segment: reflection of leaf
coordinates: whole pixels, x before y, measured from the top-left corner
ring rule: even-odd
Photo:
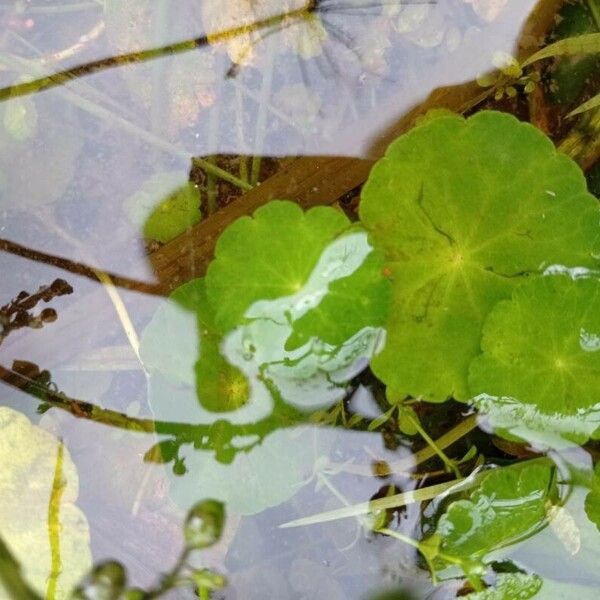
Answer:
[[[328,38],[328,34],[319,17],[314,14],[309,14],[299,19],[297,24],[286,31],[286,42],[298,56],[306,60],[318,56],[322,53],[322,47]]]
[[[322,104],[322,100],[317,91],[308,88],[301,84],[290,84],[281,88],[276,94],[274,100],[279,109],[288,115],[295,124],[301,127],[308,127],[314,124],[318,117]]]
[[[32,131],[33,120],[38,118],[30,114],[26,123],[16,124],[13,117],[23,107],[23,99],[9,99],[0,106],[0,117],[5,119],[9,118],[12,126],[18,127],[19,135],[2,133],[0,123],[0,207],[27,210],[28,208],[52,204],[63,195],[75,174],[76,160],[83,142],[74,127],[66,126],[58,118],[45,115],[44,126]],[[52,151],[59,146],[60,151]]]
[[[215,314],[215,324],[225,335],[220,349],[230,362],[245,372],[273,385],[284,401],[304,409],[328,405],[344,396],[344,384],[364,368],[378,345],[388,306],[388,283],[382,275],[382,259],[369,245],[364,231],[352,227],[344,215],[332,208],[319,207],[305,213],[292,202],[274,201],[255,212],[253,218],[240,218],[223,233],[217,245],[215,261],[210,265],[206,279],[207,298]]]
[[[179,287],[171,295],[169,299],[160,306],[149,323],[144,330],[141,337],[140,352],[145,368],[151,372],[160,372],[171,379],[192,385],[194,381],[194,364],[199,354],[199,338],[197,330],[195,313],[204,294],[203,287],[198,284],[198,279]]]
[[[248,452],[237,453],[231,464],[218,463],[210,452],[197,452],[192,446],[183,448],[179,455],[185,459],[189,474],[175,480],[171,487],[174,499],[185,509],[196,501],[199,495],[214,498],[226,502],[226,510],[241,514],[254,514],[285,501],[297,493],[301,485],[312,473],[314,461],[322,454],[326,453],[337,432],[320,428],[301,427],[297,429],[279,429],[268,436],[257,446]]]
[[[0,455],[5,460],[0,470],[0,533],[17,560],[22,566],[24,576],[43,597],[65,598],[91,566],[88,525],[85,517],[74,503],[78,493],[78,479],[75,466],[60,442],[40,428],[32,425],[24,415],[6,407],[0,407]],[[0,597],[4,597],[0,585]]]
[[[472,5],[475,12],[482,18],[487,21],[493,21],[499,17],[505,8],[508,0],[464,0],[464,2]]]
[[[457,561],[472,564],[483,560],[486,554],[509,545],[529,536],[545,524],[547,502],[555,495],[556,487],[553,466],[548,462],[537,460],[509,467],[492,470],[481,482],[479,487],[470,492],[468,499],[457,500],[451,503],[438,522],[435,535],[439,537],[439,556],[446,561]]]
[[[126,201],[125,207],[133,223],[141,228],[145,238],[159,241],[164,243],[168,242],[190,228],[201,219],[200,206],[200,194],[198,188],[187,182],[183,182],[180,173],[157,173],[142,186],[143,187]]]
[[[587,490],[581,486],[573,485],[566,496],[564,508],[572,518],[580,536],[578,553],[572,554],[566,546],[557,540],[555,531],[551,526],[545,529],[519,546],[513,554],[528,570],[537,573],[545,579],[541,592],[535,600],[570,600],[574,598],[581,600],[595,600],[598,596],[598,591],[600,584],[600,574],[598,570],[598,551],[600,535],[597,529],[589,520],[584,511],[584,500]]]
[[[528,273],[537,272],[545,263],[592,267],[597,262],[591,257],[600,232],[598,228],[599,210],[596,200],[587,193],[584,176],[572,160],[556,152],[551,142],[532,126],[518,122],[514,117],[486,110],[467,120],[456,117],[439,118],[414,129],[391,144],[384,159],[376,164],[363,191],[360,214],[376,245],[384,249],[395,286],[386,347],[373,361],[373,370],[397,395],[421,396],[430,401],[442,401],[450,396],[467,400],[467,367],[478,351],[481,328],[485,316],[498,301],[507,298]]]
[[[169,5],[161,0],[130,0],[126,3],[119,0],[105,0],[104,16],[107,36],[116,54],[123,54],[140,51],[193,38],[197,28],[199,8],[195,2],[183,2],[178,5],[177,10],[167,11],[163,10]]]
[[[600,397],[600,282],[594,278],[573,279],[565,275],[551,275],[530,280],[515,290],[512,299],[499,303],[488,316],[483,329],[482,354],[471,363],[469,378],[471,393],[482,396],[474,402],[484,410],[491,404],[498,404],[492,411],[500,411],[503,405],[517,411],[519,404],[526,405],[523,410],[531,415],[526,424],[540,431],[558,431],[569,437],[588,437],[596,429]],[[568,420],[569,427],[561,427],[561,420]],[[522,426],[523,418],[513,424]],[[540,421],[536,428],[535,417]]]
[[[543,585],[543,581],[539,576],[522,573],[503,573],[498,575],[495,586],[488,588],[483,591],[469,594],[465,597],[471,600],[526,600],[535,596],[539,592]]]
[[[284,2],[280,0],[229,0],[225,3],[220,0],[204,0],[202,7],[203,22],[210,44],[225,43],[229,57],[235,64],[247,64],[252,61],[257,43],[276,27],[282,30],[286,44],[297,54],[305,60],[320,55],[322,45],[327,39],[327,32],[318,16],[304,9],[308,3],[303,0],[288,0]],[[273,19],[269,27],[265,27],[264,23],[269,19]]]
[[[133,68],[123,69],[123,76],[132,96],[140,101],[146,111],[153,111],[154,127],[164,127],[171,135],[194,124],[202,108],[213,103],[213,89],[216,77],[213,67],[213,57],[208,53],[193,52],[175,57],[165,57],[153,63],[138,64]],[[141,51],[192,38],[197,36],[199,17],[199,4],[192,2],[180,2],[175,9],[169,10],[169,0],[107,0],[105,8],[105,20],[107,37],[117,54]]]

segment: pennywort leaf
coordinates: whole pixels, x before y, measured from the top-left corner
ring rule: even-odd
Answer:
[[[229,226],[219,238],[215,251],[215,259],[209,267],[206,278],[208,299],[215,308],[215,322],[220,332],[226,333],[242,322],[246,311],[255,301],[269,300],[292,295],[303,288],[326,245],[350,227],[350,223],[343,213],[329,207],[316,207],[305,213],[293,202],[273,201],[257,210],[252,217],[242,217]]]
[[[533,534],[546,524],[547,503],[553,499],[557,492],[554,468],[549,461],[535,460],[509,467],[494,469],[485,476],[478,487],[471,490],[466,498],[452,502],[438,521],[434,535],[439,537],[438,556],[443,562],[470,565],[480,562],[491,552],[512,544]]]
[[[530,275],[539,274],[546,265],[558,264],[570,267],[596,267],[595,254],[600,236],[598,203],[587,191],[583,174],[574,162],[556,151],[550,140],[533,127],[505,114],[485,110],[466,120],[459,117],[441,117],[416,128],[395,141],[373,169],[363,190],[360,214],[375,246],[384,252],[393,287],[385,349],[371,361],[375,374],[386,384],[393,397],[418,396],[430,401],[443,401],[450,397],[466,401],[469,397],[467,374],[470,361],[478,354],[482,323],[496,303],[510,297],[514,289]]]
[[[490,313],[485,322],[481,347],[483,352],[470,364],[469,383],[477,407],[492,414],[492,424],[509,430],[518,435],[526,427],[549,435],[553,431],[576,441],[585,441],[597,428],[600,392],[600,281],[594,277],[573,279],[565,274],[532,279],[515,290],[511,299],[498,303]]]

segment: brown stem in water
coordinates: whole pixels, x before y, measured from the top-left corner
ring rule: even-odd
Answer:
[[[41,252],[8,240],[0,238],[0,251],[19,256],[37,262],[50,265],[61,269],[93,280],[98,282],[97,270],[85,264],[72,261],[68,259]],[[161,296],[165,295],[164,287],[158,284],[136,280],[110,273],[108,273],[114,285],[126,289],[148,294]]]

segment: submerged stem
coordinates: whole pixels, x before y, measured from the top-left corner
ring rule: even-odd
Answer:
[[[421,543],[410,537],[388,528],[379,528],[377,532],[396,539],[417,549],[426,562],[434,585],[438,584],[437,574],[434,566],[430,558]]]
[[[457,479],[461,479],[462,475],[455,462],[451,460],[422,427],[419,421],[409,409],[402,412],[411,422],[420,435],[431,448],[435,454],[437,454],[449,470],[453,472]]]

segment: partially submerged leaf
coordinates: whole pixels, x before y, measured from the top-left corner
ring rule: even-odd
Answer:
[[[485,110],[467,120],[457,117],[441,117],[414,129],[394,142],[373,169],[363,191],[360,214],[374,244],[384,251],[393,283],[393,296],[386,347],[371,363],[375,374],[387,385],[392,395],[421,397],[430,401],[444,401],[450,396],[463,401],[468,399],[467,373],[470,362],[477,355],[483,319],[498,301],[509,298],[513,290],[529,275],[540,273],[545,265],[559,264],[571,267],[596,267],[595,253],[600,235],[598,201],[587,192],[584,176],[575,163],[556,151],[550,140],[533,127],[505,114]]]
[[[39,427],[32,425],[25,416],[7,407],[0,407],[0,455],[3,461],[0,470],[0,534],[21,566],[24,577],[43,598],[66,598],[91,566],[89,530],[85,516],[75,504],[78,493],[78,478],[75,466],[61,442]],[[0,599],[8,597],[0,583]]]
[[[548,86],[549,90],[549,97],[552,102],[568,106],[578,99],[585,85],[598,70],[600,65],[599,56],[591,54],[560,57],[550,65]],[[557,14],[556,25],[549,34],[552,41],[561,40],[584,34],[598,32],[598,27],[590,8],[596,0],[589,2],[564,3]]]
[[[568,117],[572,117],[587,111],[597,108],[600,104],[600,94],[597,94],[587,101],[583,103],[576,108],[567,115]]]
[[[224,232],[218,242],[215,259],[208,269],[206,289],[209,304],[214,312],[216,329],[224,335],[221,351],[231,364],[269,384],[284,401],[307,410],[329,405],[343,397],[346,382],[367,366],[367,361],[379,347],[388,307],[389,285],[382,272],[382,257],[369,245],[365,231],[352,227],[344,215],[332,208],[320,207],[304,212],[292,202],[274,201],[256,211],[253,217],[239,219]]]
[[[153,375],[167,376],[173,384],[196,387],[197,400],[203,408],[212,413],[234,411],[242,407],[250,397],[252,389],[255,398],[269,396],[263,384],[258,381],[255,374],[251,379],[222,355],[220,348],[221,337],[215,332],[212,311],[206,300],[204,279],[196,279],[177,288],[165,303],[159,307],[153,318],[144,330],[141,340],[140,353],[146,369]],[[203,411],[198,414],[198,405],[182,418],[193,422],[200,416],[211,423],[210,415]],[[151,397],[153,408],[168,419],[169,406],[161,407],[156,405],[163,395],[153,393]],[[154,378],[151,382],[151,388],[157,384]]]
[[[286,344],[287,349],[298,347],[315,337],[328,344],[342,345],[363,328],[383,326],[386,320],[390,298],[390,283],[383,275],[383,257],[380,252],[370,251],[360,266],[348,276],[337,279],[332,279],[336,268],[334,256],[328,264],[323,264],[324,276],[333,280],[329,284],[326,294],[319,304],[292,322],[293,332]],[[341,249],[339,269],[342,268],[341,260],[350,261],[352,256],[359,257],[365,252],[360,247],[366,245],[366,237],[361,231],[355,234],[345,236],[340,240],[345,246]]]
[[[257,210],[252,217],[242,217],[229,226],[219,238],[215,251],[215,259],[209,266],[206,278],[208,299],[215,308],[217,327],[224,334],[243,322],[244,313],[254,302],[279,298],[292,295],[302,289],[318,261],[324,248],[339,235],[350,227],[350,223],[343,213],[330,207],[316,207],[305,213],[299,206],[291,202],[273,201]]]
[[[280,429],[267,436],[263,441],[248,452],[238,452],[230,465],[218,462],[210,452],[197,451],[192,447],[184,447],[181,452],[189,473],[174,480],[171,486],[171,493],[180,506],[187,508],[197,501],[199,495],[213,498],[224,502],[226,511],[244,515],[255,514],[286,501],[298,492],[303,482],[309,479],[312,474],[314,462],[320,454],[327,452],[332,441],[337,434],[335,430],[316,427],[302,427],[295,429]],[[238,436],[241,442],[244,436]]]
[[[482,480],[480,485],[469,493],[468,498],[452,502],[439,520],[434,535],[439,536],[438,555],[442,561],[451,563],[455,560],[466,567],[483,562],[485,556],[493,551],[512,544],[532,535],[545,525],[547,504],[557,492],[553,465],[549,461],[534,460],[509,467],[494,469]]]
[[[583,442],[592,435],[598,425],[600,390],[600,281],[594,277],[573,279],[567,275],[550,275],[528,281],[514,291],[512,299],[498,303],[486,319],[481,346],[483,353],[471,363],[469,374],[470,389],[475,398],[475,405],[484,412],[491,411],[493,424],[531,439],[531,435],[522,434],[526,427],[549,437],[554,433]],[[506,421],[501,420],[503,411]]]
[[[150,373],[159,372],[168,377],[173,381],[193,385],[194,381],[194,366],[199,354],[200,344],[196,321],[196,311],[204,296],[204,288],[199,280],[194,280],[179,287],[173,292],[168,300],[161,304],[142,333],[140,343],[140,355],[145,367]]]
[[[502,573],[497,576],[497,580],[495,585],[480,592],[475,592],[464,597],[470,600],[525,600],[535,597],[541,589],[544,581],[539,576],[516,572],[517,573]]]
[[[167,243],[190,228],[201,220],[200,203],[200,194],[198,188],[192,184],[182,179],[181,173],[157,173],[142,186],[143,187],[125,202],[125,208],[132,222],[142,230],[144,238]]]

